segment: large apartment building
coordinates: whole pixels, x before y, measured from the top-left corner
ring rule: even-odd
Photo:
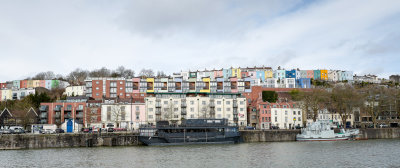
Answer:
[[[238,94],[230,94],[226,93],[216,94],[191,94],[157,93],[159,94],[150,95],[145,99],[146,109],[146,122],[150,124],[154,124],[158,121],[163,120],[167,120],[179,124],[182,119],[211,118],[227,118],[230,124],[236,124],[240,126],[246,126],[247,122],[246,99]]]

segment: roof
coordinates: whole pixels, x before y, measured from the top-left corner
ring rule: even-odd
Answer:
[[[5,112],[9,112],[8,113],[11,117],[12,115],[8,109],[6,107],[0,114],[1,117]]]

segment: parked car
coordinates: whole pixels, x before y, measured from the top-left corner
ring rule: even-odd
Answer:
[[[65,133],[65,131],[63,130],[64,129],[58,128],[54,131],[57,133]]]
[[[279,126],[271,126],[271,129],[279,129]]]
[[[18,134],[25,133],[25,131],[23,127],[19,126],[12,126],[8,129],[12,132],[10,133]]]
[[[82,132],[87,133],[89,132],[89,128],[84,128],[83,127]]]
[[[114,128],[114,131],[118,132],[121,131],[127,131],[127,129],[125,128]]]
[[[247,126],[243,129],[248,130],[255,130],[255,127],[249,126]]]
[[[57,132],[54,130],[50,129],[46,129],[41,132],[44,134],[54,134]]]
[[[1,133],[6,134],[11,134],[13,132],[9,129],[3,129],[3,132]]]
[[[388,128],[389,126],[385,124],[379,124],[379,128]]]

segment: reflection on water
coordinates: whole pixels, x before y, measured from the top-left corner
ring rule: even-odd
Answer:
[[[234,145],[209,145],[187,146],[163,147],[148,147],[144,146],[136,147],[113,147],[91,148],[74,148],[52,149],[26,150],[0,151],[0,167],[186,167],[284,167],[396,167],[400,166],[400,139],[394,140],[343,141],[337,142],[297,142],[253,143],[246,143]]]

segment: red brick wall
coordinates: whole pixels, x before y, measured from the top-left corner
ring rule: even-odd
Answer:
[[[95,99],[102,99],[103,93],[103,81],[101,80],[92,80],[92,97]],[[100,90],[96,90],[97,86],[99,89]],[[95,83],[98,82],[98,84]],[[98,96],[97,94],[98,92]]]

